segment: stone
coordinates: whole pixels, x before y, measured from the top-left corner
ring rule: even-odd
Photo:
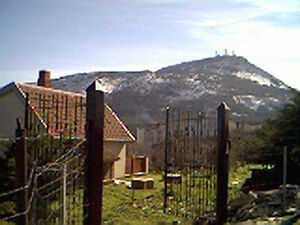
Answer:
[[[247,196],[248,198],[248,202],[251,203],[257,200],[258,199],[258,195],[255,193],[256,192],[250,191]]]
[[[248,199],[247,195],[242,192],[240,193],[240,197],[233,201],[229,203],[229,207],[232,208],[238,208],[248,203]]]
[[[152,194],[148,196],[144,199],[144,201],[149,202],[153,200],[154,195]]]
[[[247,203],[249,204],[246,204],[237,210],[237,213],[238,215],[245,211],[246,211],[251,208],[252,208],[253,204],[252,206],[252,203]]]

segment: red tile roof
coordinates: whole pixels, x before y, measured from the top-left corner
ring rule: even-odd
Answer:
[[[62,135],[68,137],[82,138],[85,136],[84,132],[86,113],[86,99],[85,95],[72,92],[65,91],[28,84],[14,83],[23,96],[29,95],[29,104],[33,111],[45,125],[49,133],[53,136],[58,136]],[[135,137],[130,132],[112,109],[105,103],[104,116],[104,141],[135,141]]]

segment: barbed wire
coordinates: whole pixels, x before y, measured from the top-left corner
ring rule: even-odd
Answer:
[[[39,167],[39,171],[40,175],[46,172],[53,171],[60,171],[63,164],[67,164],[75,160],[80,158],[83,155],[80,153],[76,155],[72,158],[69,158],[69,159],[60,163],[49,163],[41,167]]]
[[[3,218],[4,221],[6,221],[14,219],[21,216],[25,215],[29,213],[32,206],[33,201],[36,193],[37,181],[38,177],[36,176],[35,175],[33,182],[34,185],[33,186],[29,201],[28,202],[28,206],[26,210],[22,212],[16,214]]]
[[[44,173],[51,169],[51,167],[53,167],[57,166],[59,168],[61,167],[60,164],[56,163],[48,163],[46,167],[42,167],[42,169],[38,167],[37,168],[33,167],[32,167],[28,181],[27,185],[23,186],[7,192],[3,193],[0,194],[0,198],[8,196],[19,192],[28,189],[30,187],[31,179],[32,181],[33,175],[34,173],[38,173],[35,175],[40,176]],[[55,183],[53,181],[47,184],[46,185],[48,186],[52,184],[52,182]],[[80,154],[81,155],[76,158],[78,158],[82,155]],[[45,186],[44,184],[43,188]],[[36,171],[37,170],[39,171]]]
[[[62,187],[62,185],[60,185],[60,187],[47,194],[43,196],[40,196],[39,194],[39,196],[42,200],[48,198],[58,192],[61,191]],[[73,181],[77,180],[80,176],[80,173],[79,173],[75,176],[76,177],[66,183],[66,186],[70,185]]]
[[[28,141],[35,141],[41,138],[50,136],[49,134],[45,134],[43,135],[39,135],[35,137],[22,137],[6,138],[0,138],[0,143],[13,143],[19,140],[23,140],[21,139]]]
[[[31,183],[34,176],[33,176],[37,171],[37,174],[36,174],[38,177],[42,175],[44,173],[49,170],[53,167],[57,167],[59,168],[62,166],[58,163],[55,163],[61,161],[61,159],[64,159],[71,156],[71,153],[77,150],[84,142],[83,140],[82,142],[81,142],[73,148],[67,153],[63,155],[59,158],[53,163],[49,163],[42,167],[36,167],[38,168],[32,167],[27,185],[15,189],[7,192],[3,193],[0,194],[0,198],[2,198],[19,192],[24,190],[29,189]],[[54,183],[63,178],[59,178],[46,184],[39,189],[40,190],[44,189],[45,187],[49,186]],[[81,154],[74,157],[79,158],[81,155]]]
[[[63,179],[63,176],[61,176],[56,179],[48,183],[47,183],[41,187],[39,189],[38,187],[38,192],[46,188],[47,187],[52,185],[53,184],[54,184],[59,181]],[[70,172],[68,172],[66,173],[66,177],[68,177],[68,176],[76,173],[82,170],[83,166],[79,166],[81,167],[76,167],[78,168]]]
[[[69,151],[58,158],[54,161],[46,164],[42,166],[39,166],[38,169],[40,174],[45,173],[45,172],[54,168],[54,169],[58,169],[62,166],[61,165],[60,163],[65,162],[70,158],[73,157],[76,152],[81,146],[81,145],[85,143],[85,140],[83,140],[75,146]]]
[[[64,178],[61,176],[56,179],[46,184],[39,188],[38,187],[38,192],[39,192],[44,189],[52,185],[53,184],[57,183],[58,182]]]
[[[25,215],[31,212],[32,206],[35,198],[42,200],[46,199],[57,193],[61,191],[63,187],[61,183],[60,187],[43,196],[40,195],[40,192],[50,187],[60,181],[65,177],[67,181],[65,185],[68,187],[82,176],[83,167],[83,163],[86,156],[81,159],[83,153],[77,151],[86,142],[83,140],[80,142],[70,150],[53,161],[46,164],[42,166],[37,166],[38,159],[34,159],[34,164],[31,170],[28,182],[25,186],[0,194],[0,198],[6,197],[20,192],[26,190],[31,189],[30,198],[27,207],[25,211],[16,213],[6,217],[2,219],[5,221],[9,221],[14,219]],[[38,187],[38,178],[45,175],[46,172],[53,171],[61,171],[64,164],[69,164],[78,159],[80,160],[76,166],[72,163],[72,168],[77,167],[71,171],[67,171],[65,175],[60,174],[59,177],[47,183],[40,187]],[[6,142],[12,142],[23,139],[32,141],[40,138],[41,137],[29,138],[22,138],[6,139],[7,140],[0,139],[0,143],[5,141]],[[55,212],[51,212],[51,214],[47,217],[45,221],[47,221],[52,217]],[[58,211],[60,207],[54,211]],[[71,179],[67,178],[71,176]],[[80,204],[81,206],[84,204]]]
[[[69,151],[54,161],[57,163],[58,163],[64,160],[68,157],[71,157],[73,153],[74,153],[78,150],[81,145],[85,143],[85,140],[83,140],[79,143]]]
[[[39,174],[35,174],[35,167],[33,167],[31,171],[32,171],[30,175],[30,182],[25,186],[11,191],[6,193],[3,193],[1,197],[7,196],[14,193],[30,188],[33,186],[29,201],[28,202],[28,206],[26,210],[4,218],[2,219],[5,221],[11,220],[21,216],[23,216],[29,213],[32,207],[32,203],[34,199],[34,198],[37,194],[41,200],[48,198],[53,195],[62,190],[62,186],[56,189],[44,196],[40,196],[39,192],[47,187],[48,187],[62,179],[64,177],[60,177],[46,184],[40,188],[38,190],[37,185],[37,180],[39,176]],[[66,183],[66,186],[68,186],[80,177],[82,169],[83,166],[81,166],[76,168],[76,169],[69,172],[65,175],[67,179],[68,176],[76,174],[76,176],[74,177]]]
[[[19,192],[24,190],[29,189],[31,183],[33,178],[33,174],[35,173],[35,169],[36,168],[32,167],[28,181],[27,185],[23,186],[7,192],[3,193],[0,194],[0,198],[8,196]]]

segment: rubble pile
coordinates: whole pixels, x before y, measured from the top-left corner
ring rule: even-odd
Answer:
[[[266,191],[251,191],[247,194],[241,193],[240,197],[229,204],[228,217],[229,215],[229,222],[234,222],[245,221],[249,219],[261,218],[270,217],[280,217],[288,214],[292,214],[296,212],[298,206],[299,209],[299,199],[297,199],[297,194],[300,190],[297,185],[288,185],[286,188],[286,206],[285,211],[283,205],[283,200],[284,192],[283,188]]]

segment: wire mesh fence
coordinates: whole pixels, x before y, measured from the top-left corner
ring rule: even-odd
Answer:
[[[85,111],[85,101],[81,98],[56,95],[48,95],[46,93],[37,95],[26,94],[25,117],[24,130],[18,120],[17,138],[1,139],[1,145],[7,145],[7,151],[14,152],[14,162],[16,170],[15,174],[16,180],[14,189],[0,194],[0,203],[11,202],[13,210],[3,214],[2,220],[15,222],[18,224],[82,224],[85,216],[83,211],[84,205],[84,177],[85,143],[83,125],[86,122],[80,119]]]

